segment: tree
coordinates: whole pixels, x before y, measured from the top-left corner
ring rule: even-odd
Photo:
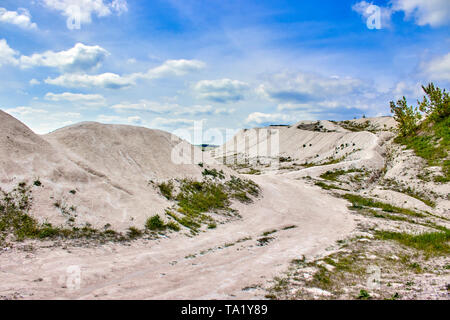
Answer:
[[[421,118],[421,114],[418,112],[417,107],[408,106],[407,101],[405,97],[401,98],[403,99],[399,99],[395,104],[392,100],[390,103],[391,112],[394,114],[394,118],[398,123],[398,127],[399,135],[404,137],[414,133],[418,126],[418,123]]]
[[[419,105],[419,110],[427,114],[427,121],[432,122],[438,122],[444,119],[450,115],[450,97],[448,92],[444,88],[443,92],[440,88],[436,87],[431,83],[426,86],[421,86],[426,94],[427,95],[423,97],[423,101],[418,101]]]

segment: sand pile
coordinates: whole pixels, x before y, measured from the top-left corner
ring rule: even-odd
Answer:
[[[7,192],[25,180],[30,186],[37,180],[41,182],[41,186],[33,186],[33,215],[42,221],[47,220],[56,224],[64,224],[70,219],[74,219],[77,225],[89,223],[99,229],[108,223],[119,230],[127,228],[131,225],[142,227],[147,217],[157,213],[162,213],[170,204],[149,181],[158,182],[174,178],[190,178],[201,179],[203,169],[197,163],[210,161],[204,159],[201,150],[166,132],[138,127],[119,125],[107,125],[91,122],[78,124],[63,128],[44,136],[39,136],[12,116],[0,111],[0,187]],[[216,166],[224,171],[230,169]]]

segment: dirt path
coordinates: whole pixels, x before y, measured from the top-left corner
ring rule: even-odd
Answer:
[[[243,218],[220,226],[215,229],[191,238],[181,235],[156,241],[137,241],[128,246],[117,244],[110,244],[95,248],[45,248],[33,253],[11,251],[0,254],[0,296],[10,297],[17,293],[19,297],[34,299],[56,299],[61,298],[84,299],[239,299],[261,297],[253,289],[241,290],[270,280],[279,272],[285,271],[291,259],[316,256],[353,230],[355,224],[347,210],[345,201],[334,198],[317,188],[306,185],[301,181],[281,176],[264,175],[252,177],[262,188],[262,199],[250,205],[236,205]],[[272,230],[279,230],[267,236],[274,238],[264,246],[257,245],[263,233]],[[77,267],[81,271],[80,289],[77,288]],[[297,226],[283,231],[283,228],[293,225]],[[251,237],[251,240],[237,241]]]

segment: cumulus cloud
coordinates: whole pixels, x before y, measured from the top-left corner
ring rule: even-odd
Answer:
[[[133,124],[141,124],[142,122],[142,121],[141,117],[137,116],[131,116],[127,118],[127,122]]]
[[[112,9],[119,15],[128,11],[128,5],[126,0],[113,0],[110,6],[111,6]]]
[[[157,113],[158,114],[163,114],[178,109],[179,105],[175,104],[161,103],[153,101],[143,99],[136,103],[121,102],[122,103],[111,106],[111,108],[118,112],[140,111]]]
[[[325,77],[318,75],[302,73],[281,73],[272,76],[266,83],[261,84],[257,90],[258,93],[272,100],[280,102],[301,104],[311,102],[325,101],[332,97],[347,96],[360,92],[364,84],[359,79],[334,77]]]
[[[82,87],[86,88],[93,87],[97,87],[113,89],[118,89],[122,88],[129,87],[135,84],[134,78],[128,77],[123,77],[119,75],[112,73],[104,73],[99,75],[77,74],[64,74],[55,78],[46,78],[45,83],[58,86],[70,88],[77,88]]]
[[[103,0],[43,0],[43,3],[47,8],[59,11],[64,16],[70,19],[73,19],[82,23],[90,23],[92,20],[92,16],[103,17],[111,15],[114,12],[119,15],[129,10],[128,9],[127,0],[114,0],[111,2],[106,2]]]
[[[393,10],[398,11],[403,11],[407,19],[413,18],[416,24],[420,26],[429,25],[433,27],[436,27],[450,24],[450,1],[446,0],[392,0],[392,6]]]
[[[285,123],[293,121],[293,118],[290,116],[285,114],[275,113],[267,113],[256,112],[249,114],[245,121],[248,124],[262,125],[277,124],[285,124]]]
[[[34,78],[30,80],[29,83],[31,85],[39,85],[40,83],[40,81],[36,79],[34,79]]]
[[[128,112],[132,111],[139,112],[149,112],[159,114],[170,114],[176,116],[191,116],[206,115],[221,114],[223,115],[233,113],[234,109],[229,110],[224,108],[215,109],[210,105],[197,105],[186,107],[178,105],[180,104],[171,103],[151,101],[143,99],[136,103],[132,103],[124,102],[111,106],[112,109],[120,113]]]
[[[67,92],[56,94],[50,92],[45,95],[45,99],[47,100],[59,102],[60,101],[66,101],[74,103],[78,103],[83,105],[96,106],[102,106],[106,104],[106,99],[102,95],[98,94],[89,94],[73,93]]]
[[[105,73],[96,75],[80,74],[65,74],[53,79],[49,78],[45,80],[45,83],[59,86],[76,88],[79,87],[97,87],[115,89],[125,88],[135,85],[137,80],[142,79],[150,80],[172,76],[181,76],[204,67],[204,63],[196,60],[182,60],[169,60],[165,62],[160,66],[150,69],[145,73],[134,73],[122,76],[112,73]]]
[[[5,65],[17,65],[18,61],[17,57],[19,53],[10,47],[5,39],[0,39],[0,66]]]
[[[389,26],[390,24],[392,14],[396,12],[403,12],[406,19],[413,19],[416,24],[420,26],[430,25],[432,27],[437,27],[450,24],[449,18],[450,14],[450,2],[447,0],[391,0],[388,6],[384,7],[379,5],[378,7],[381,11],[381,27]],[[373,10],[369,9],[373,6],[373,2],[361,1],[352,6],[352,9],[362,15],[366,19],[373,14]]]
[[[408,98],[409,99],[417,99],[421,96],[423,92],[422,90],[421,83],[417,82],[418,83],[413,83],[410,81],[399,81],[392,90],[392,93],[395,99],[396,100],[400,99],[404,96]]]
[[[20,8],[16,11],[8,11],[8,10],[4,8],[0,8],[0,22],[5,23],[12,24],[17,26],[23,29],[37,29],[37,25],[31,21],[31,16],[28,10],[26,9]]]
[[[186,127],[190,127],[194,125],[195,120],[180,118],[171,119],[167,118],[157,117],[159,118],[155,118],[152,122],[152,126],[158,127],[175,128]]]
[[[25,106],[19,106],[19,107],[8,109],[7,109],[4,111],[14,116],[26,116],[40,114],[44,114],[48,113],[48,111],[41,109],[34,108]]]
[[[290,103],[280,104],[277,106],[277,110],[280,111],[313,111],[320,112],[328,109],[345,108],[346,104],[340,101],[334,101],[327,100],[323,101],[310,103]]]
[[[109,54],[109,52],[99,46],[89,46],[82,43],[77,43],[73,48],[63,51],[56,52],[52,51],[47,51],[43,53],[37,53],[30,56],[21,56],[20,61],[21,67],[26,68],[40,66],[57,68],[62,71],[75,72],[87,71],[99,67],[104,60]]]
[[[194,86],[194,90],[198,92],[199,97],[209,100],[222,103],[229,102],[236,102],[244,99],[244,95],[249,88],[249,86],[247,83],[236,80],[226,79],[221,79],[217,80],[204,80],[197,82]]]
[[[428,62],[422,64],[422,69],[425,74],[432,80],[443,80],[450,81],[450,53],[447,54],[441,57],[437,57]]]
[[[232,108],[217,108],[214,110],[214,114],[219,115],[229,115],[233,114],[236,110]]]
[[[181,59],[177,60],[169,60],[165,61],[162,65],[152,69],[148,70],[147,73],[141,74],[140,73],[134,74],[138,77],[150,79],[160,78],[164,77],[173,76],[181,76],[186,74],[192,72],[196,71],[205,67],[205,63],[201,61],[197,60],[192,60]]]

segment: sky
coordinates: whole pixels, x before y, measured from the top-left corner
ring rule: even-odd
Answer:
[[[389,1],[301,0],[254,1],[250,0],[151,0],[0,0],[0,84],[0,108],[22,121],[37,133],[44,134],[61,127],[84,121],[143,126],[173,132],[194,143],[220,143],[214,135],[203,139],[192,130],[219,130],[231,135],[239,129],[276,124],[290,124],[303,120],[341,120],[390,114],[389,101],[405,96],[412,105],[423,95],[421,85],[431,82],[448,89],[450,82],[450,0],[393,0]]]

